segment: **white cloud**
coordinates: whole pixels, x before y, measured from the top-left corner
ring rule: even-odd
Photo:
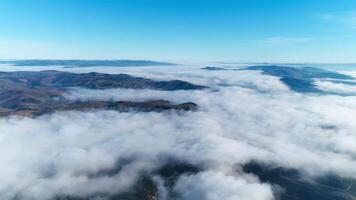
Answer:
[[[175,189],[181,196],[183,200],[199,199],[210,200],[222,200],[220,199],[229,200],[270,200],[274,199],[270,186],[265,184],[261,184],[257,181],[251,181],[231,175],[227,175],[221,172],[211,171],[207,171],[193,175],[184,175],[179,179]]]
[[[319,89],[324,90],[322,91],[330,92],[343,95],[356,95],[356,85],[348,85],[341,83],[335,83],[328,81],[316,81],[315,83]]]
[[[177,72],[173,69],[163,72],[157,68],[147,69],[147,76],[161,78],[165,77],[178,78],[209,85],[211,89],[200,91],[176,91],[172,92],[141,90],[136,96],[134,91],[121,89],[100,91],[93,90],[73,89],[66,97],[74,99],[99,99],[132,100],[158,98],[167,99],[175,102],[194,101],[201,107],[198,111],[178,114],[173,112],[161,113],[120,113],[112,111],[70,112],[57,113],[33,119],[13,117],[0,119],[0,199],[7,199],[24,196],[28,199],[44,199],[58,195],[70,195],[87,196],[98,193],[110,194],[126,190],[131,187],[142,171],[153,171],[165,163],[163,158],[170,157],[203,166],[203,171],[197,174],[182,176],[175,187],[185,199],[192,197],[207,197],[207,199],[252,199],[271,199],[272,187],[261,183],[257,179],[241,172],[236,172],[241,165],[255,160],[278,166],[295,168],[313,176],[335,173],[341,176],[356,178],[356,143],[355,125],[356,109],[356,97],[327,96],[297,94],[287,89],[277,78],[247,71],[223,71],[209,72],[193,69]],[[117,168],[119,164],[122,169],[110,175],[97,175],[101,172]],[[166,195],[163,182],[157,177],[155,182],[160,183],[162,198]],[[144,70],[133,69],[133,73],[144,73]]]

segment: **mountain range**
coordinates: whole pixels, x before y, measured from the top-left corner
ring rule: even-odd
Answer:
[[[176,110],[196,110],[197,105],[191,102],[176,105],[160,99],[146,102],[133,102],[129,101],[111,102],[100,101],[80,102],[72,102],[62,98],[62,94],[68,90],[68,88],[77,87],[92,89],[104,89],[119,88],[142,89],[165,90],[171,91],[174,90],[194,90],[207,88],[205,86],[197,85],[178,80],[166,81],[155,81],[151,79],[131,76],[126,74],[116,74],[86,73],[80,74],[57,71],[47,71],[31,72],[21,71],[19,72],[0,72],[0,116],[6,116],[14,114],[30,116],[36,116],[49,113],[56,111],[73,110],[104,109],[108,109],[122,111],[127,111],[131,110],[138,111],[160,111],[173,109]]]

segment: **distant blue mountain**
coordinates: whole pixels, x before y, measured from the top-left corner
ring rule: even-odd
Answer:
[[[245,68],[245,69],[250,70],[258,70],[263,71],[264,74],[266,74],[279,77],[285,77],[299,79],[325,78],[338,79],[350,80],[354,79],[353,77],[348,75],[342,74],[335,72],[313,67],[303,67],[299,68],[280,66],[273,65],[269,66],[253,66]]]
[[[332,80],[327,80],[335,83],[339,83],[351,85],[356,85],[356,83],[347,80],[355,80],[354,77],[336,72],[313,67],[290,67],[274,65],[263,65],[259,66],[252,66],[241,69],[226,68],[220,67],[213,67],[209,66],[200,69],[212,71],[225,70],[255,70],[262,71],[263,74],[279,77],[281,81],[285,84],[292,90],[297,92],[306,93],[326,93],[318,89],[314,83],[314,79],[334,79]]]
[[[14,60],[12,61],[0,61],[0,63],[7,64],[12,64],[16,66],[54,66],[77,67],[82,67],[103,66],[115,66],[119,67],[134,66],[152,66],[173,65],[177,65],[173,63],[163,62],[161,62],[145,60]]]
[[[206,67],[200,68],[204,70],[215,71],[228,70],[228,69],[221,67],[216,67],[208,66]]]
[[[327,80],[330,82],[339,84],[337,83],[341,84],[339,83],[352,86],[356,86],[356,82],[347,81],[339,80]]]
[[[347,75],[336,72],[326,70],[318,68],[310,67],[292,68],[294,67],[277,66],[271,65],[273,66],[253,66],[245,68],[244,70],[260,70],[264,74],[280,77],[280,80],[285,84],[291,89],[297,92],[308,93],[319,93],[323,91],[317,89],[314,83],[314,78],[323,78],[347,80],[355,80],[352,76]]]

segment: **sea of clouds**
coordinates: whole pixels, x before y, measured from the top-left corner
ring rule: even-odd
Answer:
[[[205,71],[195,67],[180,66],[176,67],[116,68],[82,68],[58,69],[75,72],[84,72],[93,71],[109,73],[124,73],[162,80],[178,79],[209,86],[206,90],[181,91],[134,90],[128,89],[92,90],[77,88],[72,88],[63,96],[68,99],[81,101],[94,100],[127,100],[140,101],[156,99],[163,99],[178,103],[192,101],[199,105],[198,111],[182,113],[171,112],[123,113],[112,111],[60,112],[35,118],[19,117],[0,118],[0,199],[48,199],[63,195],[71,195],[81,197],[89,197],[98,194],[110,195],[128,190],[133,186],[143,172],[153,171],[161,167],[172,158],[193,165],[201,166],[202,170],[195,174],[185,174],[180,176],[173,188],[182,200],[195,199],[218,200],[222,199],[261,200],[275,199],[275,189],[272,185],[260,182],[256,176],[242,172],[241,166],[252,161],[256,161],[269,165],[296,169],[310,177],[314,177],[332,173],[343,177],[356,178],[356,100],[356,96],[305,94],[293,92],[275,77],[263,75],[256,71]],[[318,88],[343,92],[355,92],[354,88],[350,86],[322,82],[318,82]],[[153,178],[157,184],[162,200],[168,199],[163,178],[157,176]],[[103,171],[111,170],[120,166],[118,172],[101,175]],[[2,71],[23,70],[23,68],[7,67]],[[131,160],[121,164],[120,160]]]

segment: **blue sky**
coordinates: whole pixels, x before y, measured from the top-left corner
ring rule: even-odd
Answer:
[[[0,59],[44,58],[113,59],[127,58],[132,59],[145,59],[177,61],[215,61],[238,62],[356,62],[356,1],[351,0],[194,0],[61,0],[0,0]]]

